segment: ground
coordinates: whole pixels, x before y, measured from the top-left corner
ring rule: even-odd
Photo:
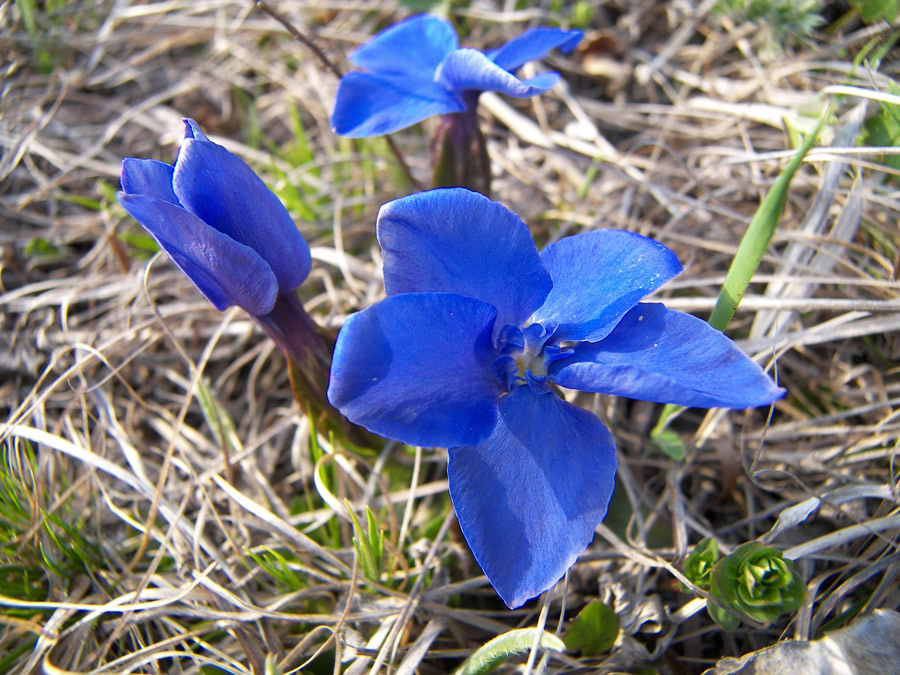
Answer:
[[[524,101],[482,96],[480,115],[493,166],[493,196],[521,215],[541,246],[568,234],[601,227],[623,228],[653,237],[675,250],[686,271],[656,295],[668,306],[708,318],[736,250],[761,200],[822,114],[826,125],[793,179],[775,235],[727,332],[789,391],[770,411],[686,410],[670,426],[687,448],[683,460],[666,456],[650,438],[662,406],[609,397],[570,395],[605,421],[617,440],[620,472],[611,512],[586,553],[550,594],[511,612],[500,602],[465,546],[446,493],[446,451],[387,443],[352,449],[316,434],[291,397],[284,357],[240,310],[216,311],[115,202],[122,157],[174,160],[186,116],[253,166],[285,202],[313,251],[313,273],[301,290],[308,312],[331,329],[384,295],[373,221],[379,205],[428,184],[430,120],[391,137],[409,175],[384,139],[341,140],[328,125],[338,78],[274,19],[249,1],[1,2],[0,197],[0,402],[5,420],[0,450],[0,672],[247,673],[286,672],[308,663],[305,672],[449,673],[488,640],[508,630],[542,625],[563,636],[581,608],[597,598],[615,612],[620,627],[613,646],[592,657],[573,649],[529,662],[523,653],[500,667],[515,671],[700,673],[723,655],[738,656],[786,638],[808,639],[877,608],[898,609],[897,443],[900,436],[900,285],[897,281],[900,109],[896,29],[862,2],[813,4],[804,21],[723,12],[712,2],[444,3],[464,45],[488,49],[536,25],[580,25],[587,31],[578,50],[527,67],[561,72],[564,81],[546,95]],[[715,537],[723,554],[759,537],[791,559],[808,590],[804,606],[769,625],[747,622],[727,633],[708,618],[703,595],[682,585],[685,557],[703,537]],[[395,21],[421,10],[409,4],[287,0],[271,4],[344,71],[353,48]],[[377,582],[360,572],[344,498],[363,524],[367,504],[385,535],[386,566]]]

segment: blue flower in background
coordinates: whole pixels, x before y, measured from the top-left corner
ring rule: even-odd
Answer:
[[[380,435],[411,444],[449,448],[449,489],[463,534],[484,572],[507,606],[516,607],[555,584],[590,542],[596,526],[603,520],[614,486],[617,464],[613,436],[596,416],[563,400],[555,387],[616,395],[687,406],[741,408],[770,404],[785,393],[727,337],[698,318],[641,300],[683,269],[670,249],[650,239],[626,231],[596,230],[565,238],[538,252],[525,223],[503,206],[467,189],[453,188],[420,193],[385,204],[379,213],[376,232],[383,250],[386,299],[348,318],[337,339],[328,394],[330,402],[351,420]]]
[[[208,140],[193,120],[186,118],[184,139],[174,166],[153,160],[128,158],[122,161],[121,190],[116,197],[123,208],[151,234],[161,247],[218,310],[237,305],[255,317],[271,314],[280,294],[288,294],[301,284],[309,274],[311,261],[308,245],[280,201],[246,163],[223,147]]]
[[[439,17],[426,15],[410,18],[383,31],[353,53],[350,61],[369,72],[350,72],[341,79],[331,120],[334,133],[351,137],[363,137],[391,133],[438,114],[458,113],[474,107],[478,94],[483,91],[494,91],[516,97],[530,97],[547,91],[560,79],[557,73],[544,73],[523,82],[512,74],[527,62],[542,58],[554,47],[567,54],[582,38],[582,31],[547,28],[533,28],[498,49],[487,52],[458,48],[458,37],[450,23]]]

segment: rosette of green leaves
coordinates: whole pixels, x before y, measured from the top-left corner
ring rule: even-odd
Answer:
[[[791,562],[784,559],[780,551],[756,542],[749,542],[738,547],[735,551],[718,562],[712,570],[710,577],[710,593],[723,604],[760,623],[772,623],[782,615],[796,610],[804,603],[806,596],[806,586],[794,570]]]

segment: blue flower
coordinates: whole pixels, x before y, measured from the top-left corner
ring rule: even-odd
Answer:
[[[311,259],[308,246],[283,205],[246,163],[221,146],[208,140],[193,120],[185,119],[185,137],[174,166],[153,160],[128,158],[122,161],[121,190],[116,197],[123,208],[151,234],[161,247],[219,311],[236,304],[255,317],[271,314],[280,294],[287,295],[302,283],[310,273]]]
[[[416,445],[448,447],[450,493],[462,531],[478,563],[507,606],[516,607],[552,586],[583,552],[605,514],[613,490],[617,464],[613,437],[596,416],[560,398],[557,387],[688,406],[742,408],[769,404],[784,395],[782,390],[728,338],[700,319],[641,300],[683,269],[670,249],[652,240],[626,231],[598,230],[567,237],[538,252],[524,222],[503,206],[467,189],[453,188],[420,193],[385,204],[378,215],[377,234],[383,250],[386,299],[348,318],[337,339],[328,394],[331,403],[353,421],[383,436]]]
[[[559,78],[557,73],[544,73],[523,82],[512,74],[527,62],[542,58],[554,47],[566,53],[572,50],[582,37],[582,31],[547,28],[531,29],[498,49],[487,52],[458,48],[458,37],[450,23],[439,17],[426,15],[410,18],[383,31],[353,53],[350,61],[369,72],[350,72],[341,79],[331,120],[334,133],[351,137],[362,137],[386,134],[402,129],[436,114],[460,113],[473,106],[479,93],[490,90],[516,97],[528,97],[543,93],[555,85]]]

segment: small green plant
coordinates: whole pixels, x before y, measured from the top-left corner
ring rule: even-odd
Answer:
[[[806,586],[794,570],[791,562],[785,559],[780,551],[755,541],[743,544],[716,564],[710,575],[710,591],[713,597],[726,606],[758,622],[767,624],[776,621],[781,615],[796,611],[806,600]]]
[[[247,555],[281,586],[285,592],[296,592],[305,589],[308,585],[305,575],[299,574],[294,568],[297,562],[293,555],[263,547],[257,550],[246,550]]]
[[[43,237],[34,237],[28,241],[25,247],[24,252],[25,257],[32,260],[36,259],[53,260],[60,258],[64,255],[63,251],[48,239]]]
[[[809,37],[813,30],[825,21],[820,14],[823,3],[819,0],[718,0],[715,10],[718,14],[730,16],[734,21],[749,21],[767,30],[770,35],[770,43],[772,47],[780,46]]]
[[[861,140],[866,145],[882,147],[900,147],[900,104],[885,101],[881,103],[879,112],[866,120]],[[900,173],[900,155],[883,155],[881,160],[885,166]],[[900,87],[896,83],[890,82],[887,92],[900,97]],[[892,179],[899,180],[895,174]]]
[[[83,510],[74,508],[67,502],[52,502],[49,488],[37,478],[37,461],[30,443],[8,440],[0,444],[0,595],[27,601],[42,601],[47,598],[52,582],[66,585],[81,574],[92,574],[103,566],[103,555],[95,533],[88,533],[91,523]],[[33,614],[33,610],[7,610],[25,618]]]
[[[713,599],[707,607],[710,617],[725,630],[734,630],[741,622],[726,607],[761,623],[772,623],[782,615],[797,610],[806,599],[805,585],[793,569],[791,562],[784,559],[780,551],[754,541],[741,545],[731,554],[720,560],[717,543],[712,538],[702,539],[685,560],[684,569],[686,577],[700,589],[709,592]]]
[[[382,572],[389,566],[389,558],[386,554],[384,543],[384,533],[378,525],[374,514],[368,506],[366,506],[366,514],[367,528],[363,529],[351,508],[349,502],[345,501],[352,523],[354,531],[353,543],[359,560],[361,570],[365,578],[376,583],[381,583]]]
[[[685,575],[692,583],[703,591],[710,592],[711,588],[711,574],[720,557],[716,540],[709,538],[704,538],[686,558],[684,566]],[[718,605],[713,600],[707,603],[707,611],[710,617],[722,628],[729,631],[737,628],[740,623],[739,619]]]

